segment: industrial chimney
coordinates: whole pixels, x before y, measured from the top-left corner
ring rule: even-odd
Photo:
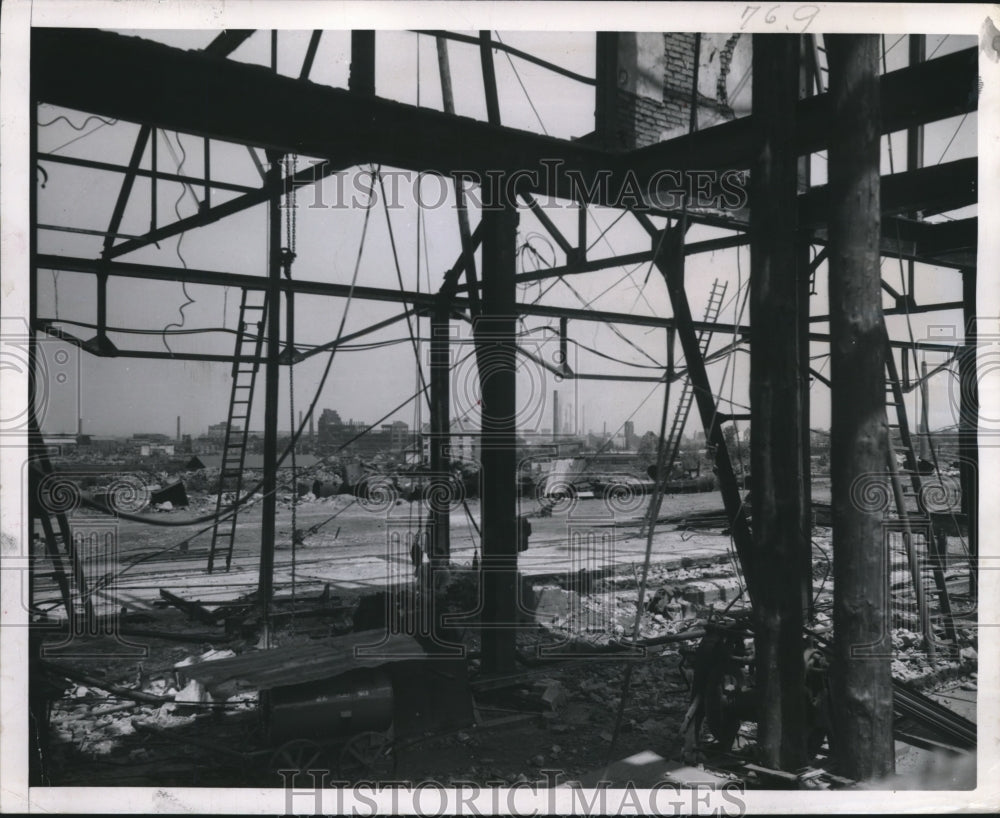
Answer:
[[[558,390],[553,390],[553,437],[559,436],[561,431],[561,421],[559,409],[559,395]]]

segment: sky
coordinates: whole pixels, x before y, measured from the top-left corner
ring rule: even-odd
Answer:
[[[366,171],[355,169],[298,193],[295,214],[295,279],[350,283],[356,272],[358,285],[435,291],[461,251],[452,194],[434,178],[419,181],[422,201],[441,206],[416,207],[417,177],[397,178],[400,206],[388,210],[364,195],[356,207],[337,207],[338,192],[371,180]],[[71,373],[65,380],[49,379],[42,428],[51,433],[75,431],[78,415],[90,434],[174,433],[178,414],[183,434],[199,435],[226,417],[230,385],[228,364],[97,358],[56,340],[43,345],[54,371]],[[119,348],[233,353],[233,333],[162,334],[162,330],[234,330],[238,315],[238,290],[118,278],[109,287],[108,325],[143,330],[146,334],[111,334]],[[410,332],[426,338],[427,322],[398,322],[357,342],[381,346],[338,351],[315,409],[335,408],[343,418],[373,422],[415,394],[420,384]],[[572,429],[615,432],[630,418],[639,433],[658,427],[663,387],[650,383],[556,380],[532,361],[520,357],[518,383],[523,432],[552,427],[552,391],[559,390],[562,407],[572,406]],[[495,61],[503,125],[570,138],[593,130],[593,88],[499,53]],[[266,207],[262,206],[127,255],[122,260],[264,276],[267,258]],[[520,286],[518,300],[666,317],[671,312],[663,280],[648,264],[571,277],[546,289],[551,282]],[[659,375],[666,359],[664,331],[575,321],[570,323],[571,364],[578,372]],[[45,188],[39,190],[39,223],[106,230],[121,176],[47,162]],[[408,32],[379,32],[376,43],[376,91],[379,96],[438,109],[442,107],[434,39]],[[81,113],[42,105],[39,150],[126,164],[139,126],[93,120]],[[399,304],[300,296],[296,301],[296,345],[322,344],[402,312]],[[750,250],[741,248],[687,257],[687,282],[693,315],[700,318],[715,279],[727,286],[720,322],[748,323],[744,299]],[[40,316],[91,324],[97,319],[93,276],[44,270],[39,277]],[[498,33],[503,41],[589,77],[594,71],[593,33]],[[649,237],[630,215],[593,207],[588,230],[592,258],[649,249]],[[478,49],[452,41],[449,48],[457,114],[486,119]],[[975,155],[977,121],[974,115],[927,126],[926,163]],[[290,400],[288,367],[282,367],[279,427],[286,430],[313,399],[329,355],[319,354],[294,367],[294,401]],[[522,209],[518,240],[520,272],[565,261],[534,216]],[[717,393],[736,412],[746,405],[749,356],[744,349],[709,367]],[[311,80],[346,88],[350,32],[324,32]],[[198,176],[202,162],[200,138],[159,131],[159,167]],[[259,176],[245,147],[211,142],[213,174],[230,182],[259,185]],[[476,378],[469,346],[457,343],[452,415],[476,418]],[[960,300],[961,282],[958,272],[917,265],[916,302]],[[157,202],[159,225],[195,213],[204,191],[160,181]],[[39,252],[94,258],[100,253],[100,237],[42,230]],[[958,313],[888,319],[894,337],[937,337],[962,320]],[[558,348],[554,319],[525,318],[519,325],[522,347],[549,360]],[[952,376],[945,371],[931,380],[931,428],[955,424]],[[143,179],[137,180],[120,232],[137,236],[149,229],[151,188]],[[280,32],[278,72],[297,76],[309,32]],[[203,48],[216,34],[209,31],[125,31],[183,48]],[[259,30],[230,58],[253,63],[270,63],[270,35]],[[905,134],[883,141],[883,172],[905,168]],[[565,203],[548,202],[550,217],[574,242],[577,212]],[[812,387],[813,428],[829,427],[828,391],[818,382]],[[973,38],[929,36],[927,52],[939,56],[974,44]],[[428,419],[426,407],[413,400],[386,418],[416,425]],[[891,35],[886,38],[888,70],[905,65],[906,43]],[[826,264],[818,269],[811,314],[826,314]],[[899,263],[888,258],[883,265],[884,278],[899,289]],[[812,157],[814,183],[825,182],[825,154]],[[822,344],[813,344],[814,368],[829,374]],[[263,428],[263,393],[259,389],[251,427]],[[722,232],[697,225],[688,240],[713,238]],[[65,323],[64,328],[86,339],[95,334],[92,328]],[[236,194],[213,191],[213,205]],[[711,350],[733,340],[716,334]],[[456,326],[461,339],[469,341],[468,326]],[[426,365],[426,343],[415,350]],[[910,399],[911,417],[916,417],[915,393]],[[942,360],[928,353],[929,367]]]

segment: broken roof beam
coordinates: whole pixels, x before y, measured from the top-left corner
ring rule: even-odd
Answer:
[[[400,168],[449,174],[460,171],[522,172],[521,189],[578,201],[619,204],[631,178],[643,188],[655,174],[671,168],[736,168],[748,166],[755,151],[747,117],[623,155],[614,155],[582,144],[386,100],[273,74],[266,67],[229,61],[136,38],[94,30],[38,29],[32,30],[33,78],[40,101],[202,136],[342,162],[345,155]],[[969,49],[880,77],[886,104],[881,131],[890,132],[973,111],[977,104],[976,49]],[[797,121],[802,122],[798,150],[808,152],[824,149],[829,131],[829,100],[824,94],[798,102]],[[522,175],[537,170],[537,179]]]

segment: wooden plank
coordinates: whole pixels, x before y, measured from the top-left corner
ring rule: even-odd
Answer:
[[[182,684],[192,679],[202,683],[209,692],[217,691],[229,695],[238,690],[265,690],[277,687],[327,679],[349,670],[362,667],[376,667],[391,662],[423,657],[425,652],[412,637],[375,631],[364,631],[308,645],[297,644],[265,650],[254,650],[229,658],[174,667]],[[377,649],[367,648],[377,645]]]
[[[159,594],[162,599],[183,612],[187,615],[205,624],[213,625],[217,624],[218,616],[218,612],[210,612],[199,603],[186,600],[179,596],[165,589],[160,588]]]

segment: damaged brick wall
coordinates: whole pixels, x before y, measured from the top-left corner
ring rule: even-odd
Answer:
[[[699,121],[701,125],[734,117],[727,91],[734,53],[741,35],[703,35],[699,48],[696,33],[620,33],[618,37],[614,138],[612,149],[629,150],[648,146],[688,131],[691,117],[691,91],[695,76],[696,48],[703,75],[699,77]]]

